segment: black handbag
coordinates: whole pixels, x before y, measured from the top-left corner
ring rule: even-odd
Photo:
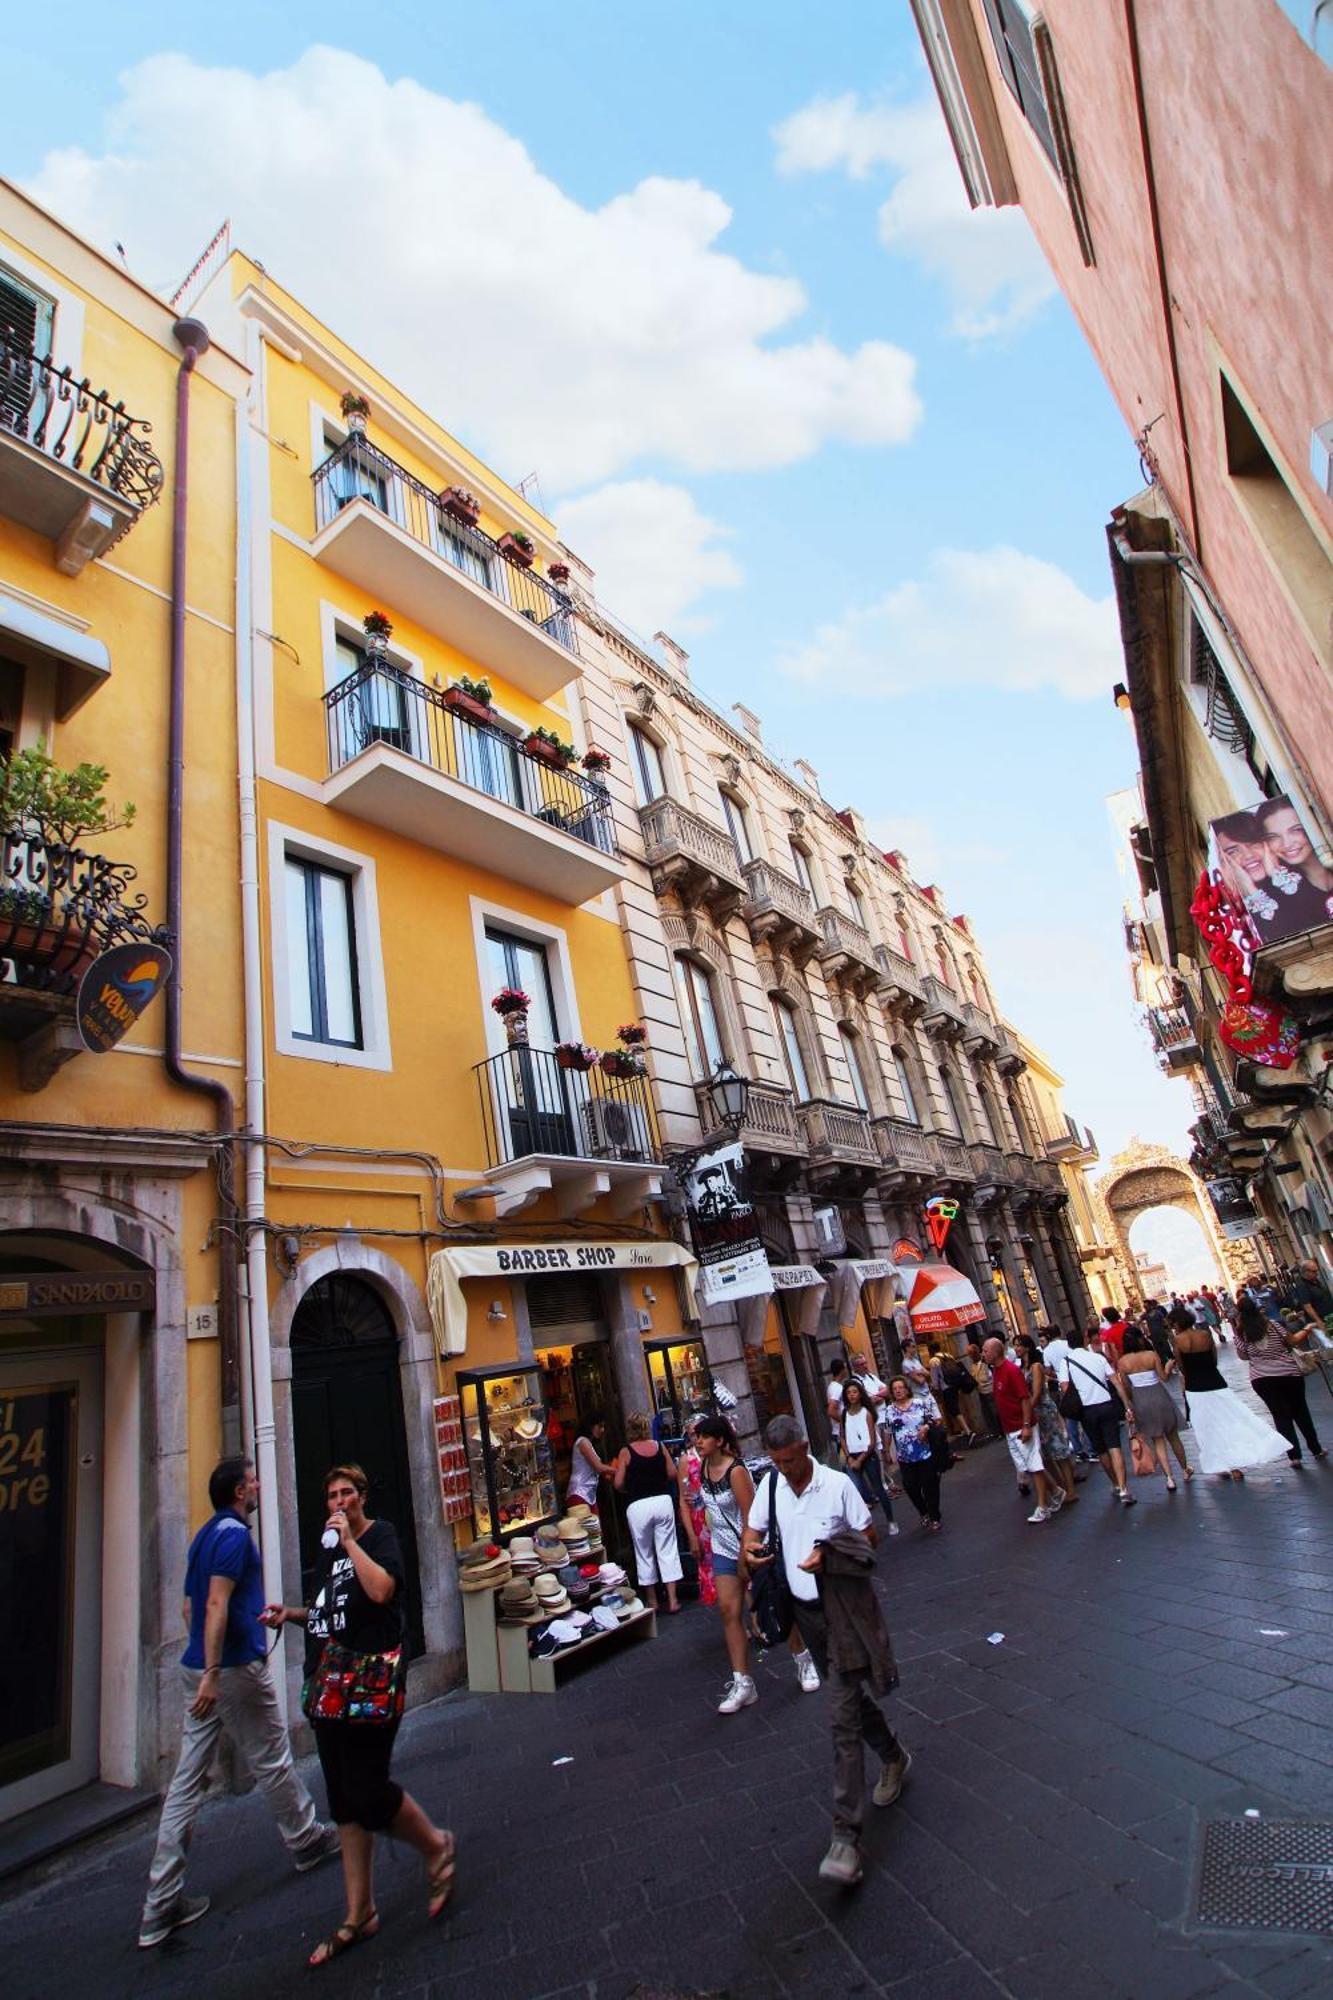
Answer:
[[[773,1556],[772,1561],[752,1570],[750,1588],[751,1612],[751,1628],[756,1639],[765,1648],[777,1647],[788,1639],[794,1623],[794,1602],[787,1578],[776,1507],[778,1474],[775,1467],[769,1474],[769,1525],[768,1540]]]

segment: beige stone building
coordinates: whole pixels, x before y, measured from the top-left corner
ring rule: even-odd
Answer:
[[[1027,1065],[1026,1078],[1035,1104],[1039,1131],[1047,1156],[1058,1163],[1069,1204],[1067,1218],[1092,1303],[1098,1309],[1109,1304],[1125,1305],[1134,1295],[1134,1274],[1127,1269],[1117,1247],[1106,1211],[1092,1174],[1101,1158],[1093,1133],[1079,1125],[1064,1109],[1064,1081],[1047,1057],[1029,1038],[1019,1035],[1019,1047]]]
[[[993,1324],[1015,1328],[1085,1317],[1090,1301],[1062,1168],[1049,1154],[1019,1039],[1000,1017],[976,934],[935,885],[917,883],[903,854],[880,852],[856,810],[834,810],[807,762],[788,767],[764,743],[761,719],[738,705],[724,715],[692,685],[687,656],[662,633],[650,649],[616,624],[575,576],[583,667],[578,690],[585,739],[609,751],[617,838],[628,865],[616,894],[645,1025],[664,1147],[699,1144],[702,1087],[720,1059],[751,1081],[741,1143],[775,1283],[774,1295],[702,1310],[706,1368],[736,1396],[746,1431],[780,1409],[793,1409],[821,1434],[826,1366],[842,1339],[852,1352],[873,1344],[883,1368],[895,1361],[915,1259],[932,1256],[923,1227],[923,1201],[944,1194],[960,1204],[946,1250]],[[664,1356],[658,1381],[669,1392],[672,1357]]]

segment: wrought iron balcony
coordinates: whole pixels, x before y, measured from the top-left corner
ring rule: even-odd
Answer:
[[[474,1066],[487,1162],[487,1192],[494,1194],[499,1217],[517,1211],[552,1192],[560,1215],[578,1214],[606,1195],[619,1212],[628,1212],[661,1191],[661,1151],[653,1103],[646,1076],[614,1077],[598,1066],[588,1070],[565,1068],[554,1051],[516,1044]]]
[[[860,995],[877,989],[881,978],[872,938],[863,927],[832,906],[825,906],[817,912],[822,941],[817,950],[823,971]]]
[[[1202,1054],[1193,1020],[1183,1005],[1145,1008],[1145,1017],[1150,1036],[1158,1053],[1159,1066],[1169,1073],[1201,1065]]]
[[[881,995],[888,1006],[910,1021],[922,1011],[925,998],[921,977],[912,961],[904,954],[882,944],[875,947],[875,959],[881,974]]]
[[[939,1162],[933,1138],[909,1121],[890,1116],[881,1116],[871,1120],[872,1132],[882,1167],[893,1177],[895,1186],[899,1181],[932,1179],[939,1171]]]
[[[105,389],[94,390],[88,378],[79,379],[12,333],[0,329],[0,513],[55,543],[55,565],[67,575],[77,575],[87,563],[112,547],[159,498],[166,475],[148,439],[151,424],[131,416]]]
[[[755,942],[766,941],[785,951],[802,965],[819,946],[822,935],[816,917],[814,898],[800,883],[762,859],[744,863],[742,870],[748,892],[742,911]]]
[[[924,999],[923,1025],[928,1033],[947,1040],[957,1039],[964,1031],[963,1004],[946,984],[935,975],[925,974],[922,980]]]
[[[756,1081],[751,1083],[745,1122],[740,1133],[742,1146],[754,1151],[800,1156],[807,1150],[806,1134],[798,1116],[790,1091]],[[696,1097],[704,1086],[700,1085],[696,1087]]]
[[[43,839],[19,826],[0,830],[0,1038],[19,1044],[19,1077],[24,1090],[40,1089],[63,1062],[82,1047],[73,1026],[74,1000],[83,973],[100,953],[120,943],[158,942],[161,935],[145,916],[146,896],[133,890],[137,870],[128,864]]]
[[[799,1105],[799,1113],[805,1128],[812,1161],[831,1161],[836,1163],[872,1167],[877,1164],[877,1154],[868,1116],[855,1106],[828,1099],[811,1099]]]
[[[573,904],[584,902],[622,877],[607,789],[575,770],[553,763],[498,726],[483,726],[453,711],[445,694],[388,662],[371,660],[324,695],[330,776],[324,788],[325,800],[374,823]]]
[[[545,700],[577,676],[577,627],[571,598],[537,571],[511,560],[492,537],[444,512],[440,495],[366,438],[353,435],[313,473],[316,534],[311,548],[319,560],[367,593],[370,602],[397,609],[538,700]]]
[[[655,893],[674,890],[687,907],[702,903],[721,920],[737,912],[745,899],[746,885],[737,853],[730,834],[665,796],[640,809],[640,820]]]

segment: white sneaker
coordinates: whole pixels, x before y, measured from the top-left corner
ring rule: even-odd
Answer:
[[[810,1653],[808,1651],[797,1657],[796,1662],[800,1686],[803,1692],[813,1693],[818,1691],[821,1685],[820,1676]]]
[[[1053,1514],[1058,1513],[1065,1503],[1067,1497],[1062,1488],[1055,1488],[1052,1493],[1048,1511]]]
[[[890,1522],[887,1529],[887,1533],[890,1538],[898,1536],[901,1533],[899,1525],[895,1522]]]
[[[718,1714],[733,1714],[744,1708],[757,1702],[758,1696],[754,1680],[746,1675],[734,1674],[725,1695],[718,1708]]]
[[[1050,1511],[1046,1508],[1039,1506],[1026,1518],[1030,1524],[1047,1522],[1051,1517]]]

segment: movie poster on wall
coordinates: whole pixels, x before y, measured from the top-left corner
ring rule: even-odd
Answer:
[[[1228,1176],[1207,1181],[1206,1187],[1222,1236],[1229,1240],[1241,1240],[1258,1234],[1262,1227],[1262,1220],[1253,1206],[1245,1182],[1238,1178]]]
[[[703,1303],[716,1304],[724,1300],[772,1293],[773,1279],[758,1231],[758,1220],[745,1184],[742,1147],[731,1143],[701,1157],[683,1178],[692,1243],[699,1263],[698,1294]]]

